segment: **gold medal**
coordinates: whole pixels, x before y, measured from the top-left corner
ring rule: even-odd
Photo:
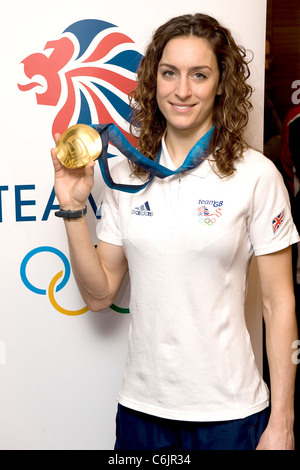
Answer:
[[[77,124],[66,130],[60,137],[55,148],[57,156],[62,165],[68,168],[75,169],[81,168],[87,165],[89,162],[97,159],[101,153],[102,149],[102,141],[98,132],[93,128],[84,124]]]

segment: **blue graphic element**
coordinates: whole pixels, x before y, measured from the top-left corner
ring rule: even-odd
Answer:
[[[111,104],[122,117],[124,119],[127,121],[130,121],[130,116],[132,112],[130,108],[126,102],[125,102],[114,93],[112,92],[108,89],[98,84],[93,82],[93,85],[97,87],[109,101]]]
[[[124,51],[120,53],[110,60],[105,63],[108,64],[119,66],[130,71],[131,72],[136,73],[136,69],[137,70],[141,60],[143,56],[136,51],[132,51],[128,50],[129,51]]]
[[[93,19],[88,20],[82,20],[75,23],[69,26],[63,33],[69,32],[73,34],[77,38],[80,45],[80,51],[77,57],[78,60],[81,56],[85,53],[94,37],[98,34],[104,30],[108,28],[114,27],[116,26],[112,24],[104,21]]]
[[[90,108],[87,100],[83,92],[80,89],[80,97],[81,103],[80,112],[77,123],[80,124],[78,123],[84,124],[88,122],[91,122],[92,118],[91,117]]]
[[[30,251],[24,258],[21,264],[20,271],[21,278],[24,284],[28,289],[37,294],[42,295],[46,295],[47,291],[44,289],[40,289],[31,284],[27,277],[26,270],[27,265],[30,259],[35,255],[42,252],[49,252],[54,254],[58,256],[62,261],[64,265],[65,271],[64,277],[60,283],[56,288],[56,292],[60,291],[67,283],[70,277],[70,273],[71,271],[69,262],[66,256],[59,250],[55,248],[48,246],[41,246]]]

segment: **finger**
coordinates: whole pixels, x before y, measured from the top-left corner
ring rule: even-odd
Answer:
[[[57,156],[55,148],[52,148],[51,151],[51,155],[54,168],[55,171],[59,171],[61,170],[63,166],[59,160]]]
[[[94,161],[90,161],[86,166],[87,169],[91,169],[93,170],[95,166],[96,162]]]
[[[59,133],[55,133],[57,134],[54,134],[54,139],[55,143],[57,143],[61,135]]]

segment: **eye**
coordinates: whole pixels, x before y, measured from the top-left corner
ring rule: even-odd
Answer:
[[[198,72],[194,74],[194,76],[196,79],[197,80],[203,80],[207,78],[208,77],[204,74],[200,72]]]
[[[168,78],[173,78],[175,76],[175,72],[172,70],[165,70],[162,72],[162,76]]]

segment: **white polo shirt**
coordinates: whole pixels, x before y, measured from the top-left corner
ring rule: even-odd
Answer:
[[[216,421],[242,418],[264,409],[268,404],[269,392],[256,366],[244,315],[248,268],[252,254],[261,255],[278,251],[300,240],[290,215],[288,195],[281,177],[272,162],[251,148],[236,164],[236,171],[231,177],[221,178],[212,170],[210,161],[205,160],[196,170],[162,179],[155,177],[147,188],[135,194],[106,189],[102,215],[97,230],[99,240],[123,246],[128,261],[131,286],[130,310],[131,316],[128,357],[122,387],[117,400],[126,407],[165,418],[190,421]],[[130,176],[128,161],[124,160],[113,168],[113,180],[128,184],[141,184],[140,180]],[[175,168],[163,142],[160,163],[171,169]]]

